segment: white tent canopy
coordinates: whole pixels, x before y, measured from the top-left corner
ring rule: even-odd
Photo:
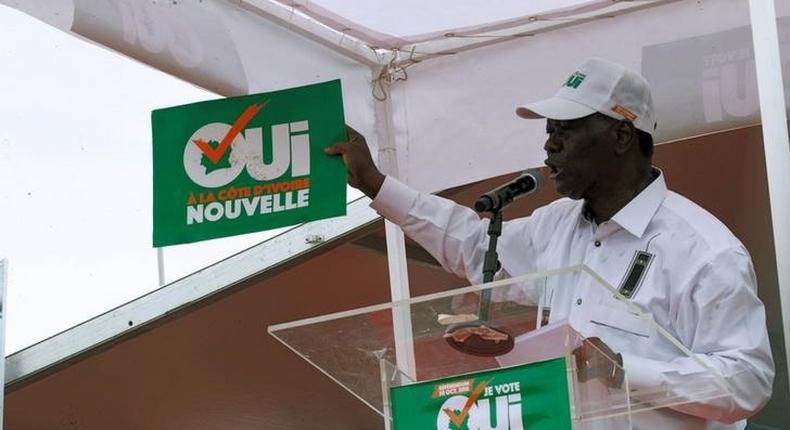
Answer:
[[[781,77],[769,81],[755,65],[755,42],[776,59],[771,64],[778,67],[779,51],[766,40],[754,41],[748,0],[691,1],[673,0],[616,1],[610,0],[502,0],[484,4],[470,0],[397,1],[291,0],[174,0],[170,1],[80,0],[0,0],[59,28],[81,36],[223,95],[236,95],[341,78],[347,122],[364,133],[377,152],[381,168],[422,191],[433,191],[543,164],[544,124],[540,121],[523,121],[513,115],[515,105],[550,95],[585,57],[602,56],[644,73],[655,90],[659,125],[655,138],[660,142],[759,123],[761,108],[784,121],[782,100],[758,97],[758,80],[762,94],[782,94]],[[789,159],[786,130],[766,135],[766,147],[777,148],[769,162],[777,261],[790,260],[790,234],[785,224],[790,215],[787,193]],[[785,307],[790,306],[788,266],[778,267]],[[392,257],[394,283],[406,283],[402,260]],[[777,2],[779,17],[790,16],[790,2]],[[790,21],[783,17],[777,24],[789,35]],[[771,1],[753,0],[754,14]],[[790,314],[785,313],[785,333],[790,332]],[[783,50],[790,52],[789,38],[780,41]],[[390,228],[389,239],[398,237]],[[399,248],[395,239],[391,250]]]
[[[603,56],[644,73],[660,91],[656,91],[659,125],[656,137],[659,142],[759,122],[759,103],[751,51],[744,55],[737,50],[752,49],[747,1],[708,2],[682,1],[613,2],[609,0],[503,1],[482,7],[471,1],[398,2],[321,0],[181,1],[61,0],[50,2],[2,0],[62,29],[66,29],[223,95],[238,95],[338,78],[343,82],[347,121],[365,134],[371,143],[392,160],[381,167],[421,190],[433,191],[542,164],[543,123],[521,121],[512,114],[514,105],[550,95],[586,56]],[[702,93],[707,118],[702,121],[695,115],[673,115],[691,89]],[[679,65],[667,62],[667,48],[684,50],[692,76],[673,72]],[[718,49],[722,42],[736,50]]]

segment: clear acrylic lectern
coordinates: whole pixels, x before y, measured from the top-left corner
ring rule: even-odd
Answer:
[[[727,403],[732,397],[729,383],[654,322],[652,316],[627,299],[586,266],[574,266],[416,298],[271,326],[269,333],[384,417],[386,429],[412,428],[398,424],[398,416],[414,417],[426,413],[435,418],[427,428],[443,430],[468,429],[568,428],[577,429],[629,429],[640,416],[666,407],[682,411],[685,405]],[[560,289],[599,289],[610,301],[581,313],[564,303],[554,303]],[[562,374],[552,373],[555,382],[538,386],[547,376],[530,376],[520,384],[498,384],[497,369],[534,372],[553,364],[561,365]],[[561,392],[552,394],[566,404],[559,412],[536,412],[528,406],[545,404],[533,398],[543,390],[552,391],[561,385]],[[473,341],[475,336],[485,338],[490,345],[508,341],[495,357],[478,351],[465,352],[457,346]],[[405,406],[393,414],[392,401],[420,395],[403,394],[405,390],[427,390],[425,401],[444,406]],[[656,377],[651,363],[669,363],[682,359],[684,375]],[[481,292],[489,290],[492,300],[486,321],[479,321]],[[567,425],[556,425],[554,415],[567,415]],[[610,354],[622,352],[621,362]]]

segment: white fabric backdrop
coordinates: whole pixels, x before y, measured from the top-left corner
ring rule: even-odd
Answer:
[[[422,190],[433,191],[529,167],[540,166],[545,157],[542,147],[545,136],[545,122],[520,120],[512,113],[517,104],[550,96],[586,57],[602,56],[636,70],[642,70],[642,50],[644,46],[661,44],[748,25],[748,3],[741,0],[727,0],[724,8],[701,7],[695,2],[677,3],[519,39],[423,62],[407,68],[409,80],[395,84],[393,91],[398,153],[402,180]],[[661,117],[678,108],[673,101],[682,99],[689,90],[688,85],[664,85],[657,108],[659,126],[656,135],[658,141],[757,122],[759,114],[758,103],[739,117],[732,116],[710,124],[695,122],[691,116],[680,119],[686,122],[663,126]],[[731,83],[738,86],[734,91],[752,91],[741,97],[756,97],[756,86],[741,80]],[[746,28],[738,46],[751,47],[751,35]],[[702,98],[702,71],[701,66],[699,80],[692,82]],[[742,66],[742,70],[751,71],[746,77],[754,77],[752,62]],[[727,49],[716,45],[719,39],[713,38],[709,43],[712,50]],[[676,65],[664,64],[664,72],[671,73]],[[692,60],[703,64],[702,54]],[[644,70],[645,75],[654,74],[653,70]],[[698,100],[700,110],[704,101]]]

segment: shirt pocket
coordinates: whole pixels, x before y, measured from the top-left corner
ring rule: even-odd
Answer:
[[[615,304],[614,306],[602,305],[596,305],[592,307],[589,319],[590,325],[594,332],[599,333],[604,337],[608,338],[627,335],[626,338],[632,337],[646,339],[650,338],[654,333],[652,323],[647,319],[641,317],[637,314],[626,307],[622,304]]]

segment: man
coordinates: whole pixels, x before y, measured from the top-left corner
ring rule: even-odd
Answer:
[[[678,387],[716,371],[733,389],[734,395],[727,399],[695,401],[676,408],[636,414],[635,429],[744,429],[746,419],[758,411],[770,397],[774,371],[767,334],[764,309],[756,294],[756,280],[748,252],[726,227],[705,210],[667,188],[662,172],[652,166],[653,134],[656,124],[649,86],[643,77],[618,65],[597,58],[585,61],[551,99],[518,107],[516,113],[523,118],[547,118],[546,162],[558,193],[566,197],[536,210],[531,216],[505,223],[499,245],[501,276],[514,276],[583,263],[599,274],[636,305],[653,316],[655,322],[692,352],[695,358],[688,358],[603,290],[583,284],[555,290],[551,302],[552,317],[564,317],[585,336],[593,338],[600,353],[620,362],[628,374],[630,387]],[[436,257],[445,269],[479,283],[486,243],[487,220],[481,220],[474,212],[439,197],[418,193],[390,177],[385,177],[375,168],[363,137],[349,129],[349,140],[326,149],[329,155],[342,155],[349,172],[349,183],[374,199],[372,207],[395,223]],[[609,386],[619,386],[621,376],[615,372],[603,377]],[[638,265],[645,269],[641,275],[633,271]]]

